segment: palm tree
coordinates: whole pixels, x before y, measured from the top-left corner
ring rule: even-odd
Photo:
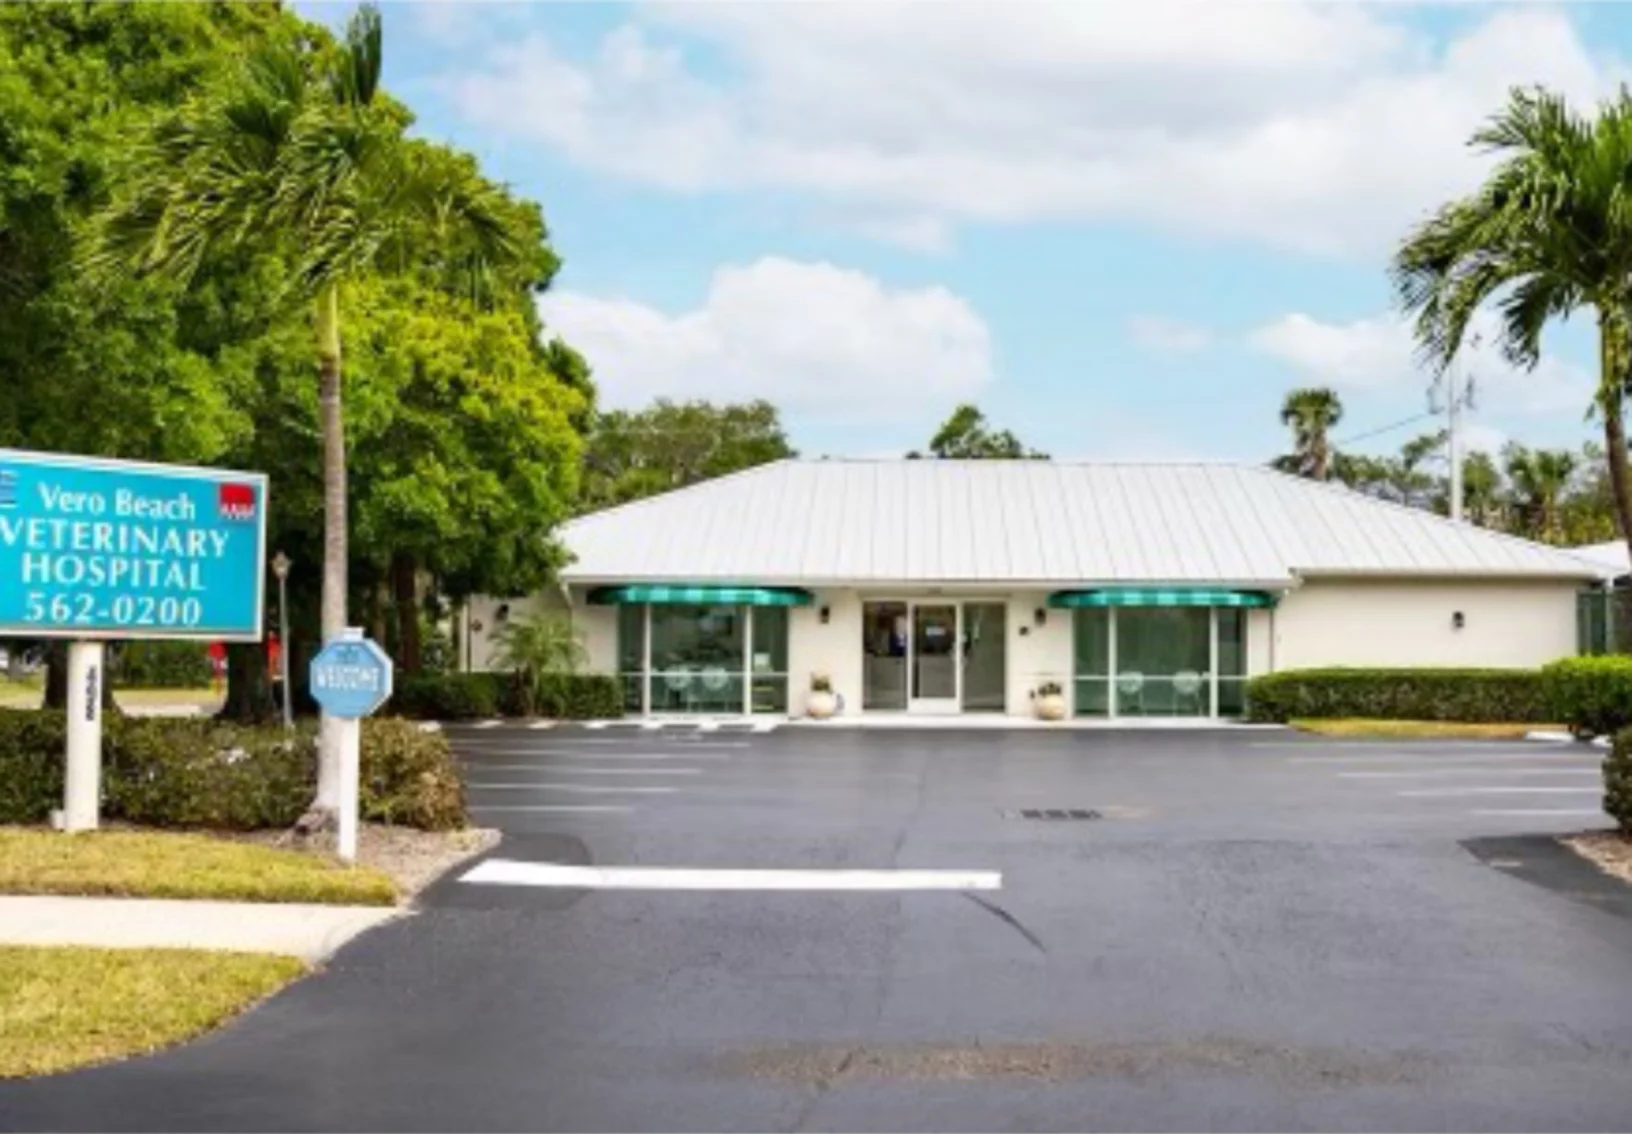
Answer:
[[[1533,450],[1511,443],[1504,452],[1504,462],[1519,514],[1523,516],[1530,536],[1543,541],[1557,543],[1562,539],[1561,508],[1576,468],[1576,456],[1567,450]]]
[[[495,634],[497,648],[493,662],[497,669],[511,672],[530,705],[536,707],[542,704],[544,692],[550,675],[575,673],[586,660],[586,650],[581,636],[565,618],[547,614],[504,621]]]
[[[1469,196],[1449,202],[1411,232],[1396,253],[1391,271],[1402,309],[1415,316],[1415,336],[1423,356],[1440,371],[1453,362],[1479,309],[1496,300],[1501,322],[1500,344],[1510,362],[1532,368],[1539,361],[1542,332],[1550,321],[1590,307],[1598,321],[1600,369],[1594,407],[1604,426],[1608,471],[1621,533],[1632,548],[1632,480],[1629,476],[1623,405],[1632,375],[1632,208],[1632,95],[1625,87],[1590,120],[1573,112],[1562,97],[1540,89],[1511,91],[1508,105],[1473,136],[1472,143],[1501,157],[1482,187]]]
[[[1328,432],[1341,420],[1343,409],[1338,395],[1330,388],[1304,388],[1290,391],[1283,402],[1280,419],[1294,431],[1294,450],[1289,460],[1281,465],[1302,476],[1325,481],[1330,475],[1333,456]]]
[[[1463,503],[1467,519],[1475,525],[1488,528],[1500,528],[1502,515],[1502,491],[1501,474],[1490,455],[1482,451],[1474,451],[1463,458]]]
[[[288,266],[287,301],[310,308],[315,335],[324,477],[324,557],[321,622],[325,641],[337,635],[347,623],[347,488],[342,406],[340,300],[345,282],[368,272],[430,269],[466,273],[476,286],[500,263],[513,263],[521,256],[501,192],[474,175],[474,166],[405,135],[410,116],[379,90],[383,43],[379,9],[366,4],[353,15],[343,44],[316,44],[283,36],[256,47],[232,82],[195,100],[163,122],[141,146],[128,184],[101,220],[88,266],[190,282],[211,257],[240,253],[276,255]],[[328,822],[338,795],[338,754],[333,730],[326,727],[317,798],[305,824]]]

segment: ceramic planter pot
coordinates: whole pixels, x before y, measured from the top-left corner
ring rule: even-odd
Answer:
[[[1047,694],[1037,697],[1035,704],[1035,710],[1038,718],[1047,721],[1056,721],[1063,720],[1066,715],[1066,703],[1062,694]]]
[[[813,691],[807,696],[806,707],[806,713],[808,717],[815,719],[827,719],[833,716],[837,707],[837,701],[835,695],[830,691]]]

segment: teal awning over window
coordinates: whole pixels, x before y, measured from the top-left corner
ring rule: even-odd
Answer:
[[[1244,607],[1253,608],[1274,606],[1274,595],[1259,591],[1241,591],[1206,588],[1105,588],[1101,589],[1055,592],[1049,596],[1047,605],[1054,608],[1101,607]]]
[[[789,607],[810,605],[815,597],[810,592],[796,588],[769,588],[741,586],[650,584],[632,584],[594,588],[588,595],[589,604],[601,605],[666,604],[703,605],[736,605]]]

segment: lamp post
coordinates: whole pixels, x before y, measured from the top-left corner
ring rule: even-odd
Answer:
[[[280,550],[276,553],[271,562],[271,567],[278,583],[279,597],[279,678],[282,688],[282,712],[284,725],[287,731],[293,727],[291,691],[289,679],[289,649],[287,595],[287,578],[293,562]]]

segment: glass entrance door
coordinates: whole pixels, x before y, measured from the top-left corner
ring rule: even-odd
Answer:
[[[961,705],[965,712],[1003,712],[1006,708],[1006,663],[1005,604],[1001,602],[971,602],[963,604]]]
[[[957,712],[959,707],[960,665],[959,606],[948,603],[913,604],[911,612],[912,650],[909,662],[910,678],[909,710],[929,712]]]

